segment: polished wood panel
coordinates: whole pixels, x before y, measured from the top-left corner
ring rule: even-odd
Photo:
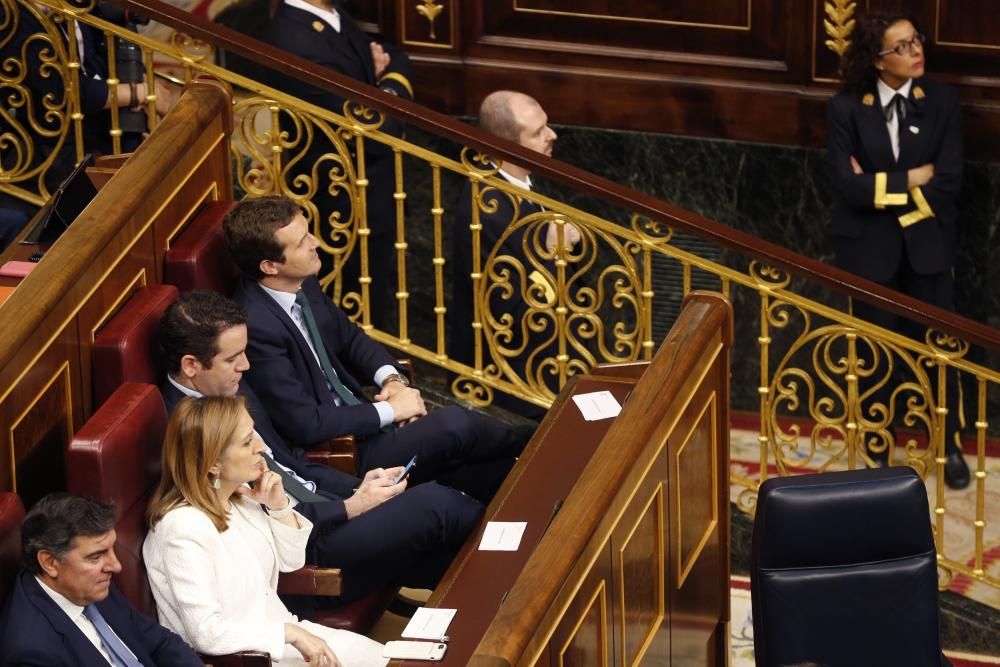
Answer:
[[[539,98],[555,123],[809,146],[825,145],[825,103],[836,87],[839,52],[846,46],[841,30],[868,7],[899,7],[893,0],[743,0],[652,2],[647,0],[563,2],[552,0],[509,0],[467,3],[455,11],[459,38],[426,45],[410,36],[418,3],[381,1],[385,7],[400,12],[397,22],[410,27],[394,36],[405,46],[415,63],[417,95],[424,104],[449,113],[475,115],[485,94],[500,88],[516,88]],[[916,0],[907,4],[928,36],[928,72],[959,87],[967,115],[975,117],[967,126],[969,157],[993,160],[1000,150],[1000,16],[991,0]]]
[[[1000,49],[1000,13],[996,4],[990,0],[950,0],[946,1],[936,0],[937,20],[936,29],[933,36],[936,42],[949,45],[972,47],[983,47],[991,49]]]
[[[613,646],[613,614],[612,604],[613,592],[608,589],[608,582],[612,580],[612,562],[611,545],[599,555],[592,568],[584,578],[575,597],[571,600],[561,621],[555,629],[546,655],[551,664],[569,667],[584,667],[588,665],[614,665]]]
[[[93,404],[91,350],[94,336],[138,288],[162,280],[162,257],[169,240],[205,201],[231,196],[232,186],[228,136],[231,130],[230,97],[223,87],[207,80],[190,83],[175,107],[125,165],[121,167],[6,301],[0,304],[0,319],[6,323],[0,334],[0,490],[14,490],[30,501],[50,491],[64,488],[62,456],[69,439],[97,407]]]
[[[720,294],[693,291],[653,361],[646,365],[601,366],[592,374],[572,377],[486,512],[486,521],[526,521],[527,527],[516,552],[477,551],[484,528],[471,535],[426,605],[459,610],[449,628],[450,644],[442,665],[500,666],[525,665],[728,665],[725,639],[729,621],[728,584],[729,579],[728,426],[728,368],[732,331],[732,305]],[[624,406],[617,419],[587,422],[571,398],[575,394],[609,390]],[[678,475],[684,477],[682,517],[677,512]],[[680,581],[671,574],[682,559],[689,576]],[[693,536],[682,547],[671,535]],[[393,664],[418,666],[419,662],[402,661]]]

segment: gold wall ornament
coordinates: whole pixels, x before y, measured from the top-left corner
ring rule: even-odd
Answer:
[[[824,8],[827,18],[823,21],[825,32],[829,38],[824,42],[828,49],[842,57],[850,43],[849,37],[853,31],[855,24],[854,15],[857,4],[855,0],[829,0],[824,3]]]
[[[435,29],[435,23],[438,16],[444,8],[443,5],[437,4],[436,0],[423,0],[422,4],[416,5],[416,12],[428,20],[429,24],[429,39],[433,41],[437,39]]]

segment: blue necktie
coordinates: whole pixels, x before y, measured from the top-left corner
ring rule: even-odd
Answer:
[[[84,614],[92,623],[100,636],[101,642],[111,658],[112,663],[117,667],[142,667],[141,663],[135,659],[129,650],[119,638],[114,633],[95,605],[91,604],[84,607]]]

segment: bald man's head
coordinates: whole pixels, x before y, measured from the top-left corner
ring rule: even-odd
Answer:
[[[479,119],[481,128],[493,134],[517,143],[531,149],[551,156],[553,145],[557,135],[548,127],[546,114],[538,102],[533,98],[522,93],[506,90],[500,90],[492,93],[485,98],[480,106]]]

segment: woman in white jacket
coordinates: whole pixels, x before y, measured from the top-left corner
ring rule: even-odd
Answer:
[[[219,655],[245,650],[267,651],[278,665],[362,666],[383,665],[382,645],[360,635],[296,619],[278,598],[276,591],[279,571],[292,571],[303,566],[311,523],[292,509],[279,475],[267,469],[261,454],[264,448],[240,397],[209,397],[200,399],[186,398],[177,406],[168,425],[162,456],[162,478],[149,507],[150,530],[143,547],[143,555],[161,623],[181,636],[202,654]]]

